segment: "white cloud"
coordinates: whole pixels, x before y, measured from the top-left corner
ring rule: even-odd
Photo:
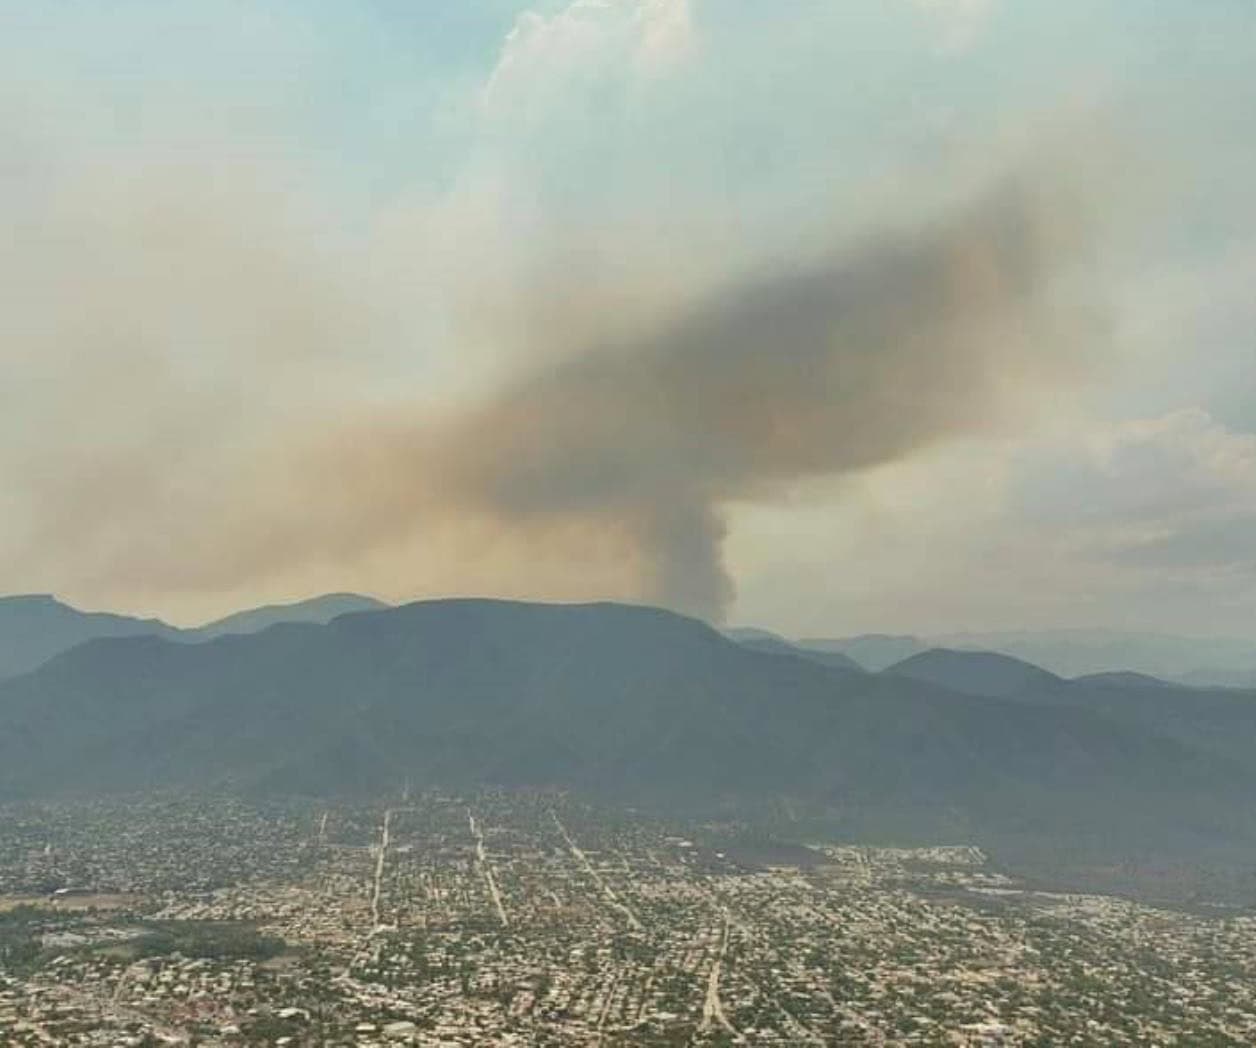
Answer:
[[[1230,429],[1199,407],[1189,407],[1147,418],[1098,425],[1076,417],[1012,441],[952,445],[812,493],[798,504],[743,508],[734,519],[729,556],[742,575],[735,621],[766,623],[802,636],[873,630],[935,632],[978,629],[1124,626],[1178,632],[1230,631],[1256,613],[1256,434]]]
[[[693,29],[688,0],[576,0],[549,17],[530,10],[521,14],[504,42],[498,61],[484,88],[481,100],[489,114],[509,119],[552,118],[554,110],[571,104],[581,108],[592,100],[589,94],[613,85],[623,88],[631,77],[661,73],[683,59],[691,47]]]
[[[1222,425],[1203,409],[1194,406],[1149,419],[1123,422],[1075,441],[1072,445],[1029,461],[1018,488],[1017,508],[1033,526],[1056,530],[1078,554],[1153,570],[1256,570],[1256,434],[1237,432]]]

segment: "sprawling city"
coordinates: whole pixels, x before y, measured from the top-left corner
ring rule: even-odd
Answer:
[[[1029,888],[995,869],[982,850],[951,841],[933,848],[897,849],[835,844],[785,845],[736,825],[673,825],[632,812],[600,810],[560,794],[487,792],[463,797],[397,794],[390,805],[249,804],[224,797],[156,796],[9,806],[0,813],[0,1039],[5,1045],[830,1045],[1249,1045],[1256,1039],[1256,913],[1156,906],[1114,897]]]

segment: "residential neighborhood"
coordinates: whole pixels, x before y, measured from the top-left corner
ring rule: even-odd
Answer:
[[[490,1045],[1244,1045],[1256,1042],[1256,916],[1246,911],[1191,912],[1112,897],[1029,888],[998,869],[981,849],[958,842],[920,848],[876,848],[819,841],[805,848],[772,848],[742,827],[674,824],[635,812],[596,808],[555,792],[487,792],[463,797],[431,794],[328,808],[310,801],[250,803],[226,797],[157,796],[8,806],[0,814],[0,1041],[7,1045],[396,1045],[451,1046]]]

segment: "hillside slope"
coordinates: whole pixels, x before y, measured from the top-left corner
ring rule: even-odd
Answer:
[[[1256,788],[1242,761],[1220,756],[1201,740],[1067,703],[1019,702],[960,694],[901,677],[834,670],[806,660],[747,650],[694,620],[654,609],[613,605],[555,606],[454,599],[338,618],[328,625],[279,625],[260,633],[189,645],[149,637],[89,642],[21,678],[0,683],[0,796],[179,786],[319,793],[392,790],[407,778],[416,785],[558,786],[622,798],[696,807],[788,797],[824,808],[849,827],[875,833],[888,825],[924,833],[1159,834],[1192,840],[1249,835]]]
[[[86,641],[98,638],[154,635],[172,638],[180,634],[176,628],[155,619],[142,619],[107,613],[84,612],[63,603],[48,595],[0,596],[0,679],[30,671],[56,655]]]

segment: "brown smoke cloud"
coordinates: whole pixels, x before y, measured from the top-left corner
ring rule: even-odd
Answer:
[[[798,478],[855,471],[903,456],[932,441],[988,425],[1017,395],[1074,365],[1069,348],[1052,342],[1043,298],[1062,260],[1058,216],[1034,188],[1009,180],[947,222],[911,233],[892,234],[798,270],[740,284],[639,342],[603,348],[526,378],[441,431],[412,469],[421,488],[427,475],[438,477],[441,501],[490,514],[504,525],[579,519],[622,533],[642,568],[635,597],[717,618],[734,591],[721,557],[725,505],[737,500],[764,498]]]
[[[769,498],[804,478],[848,473],[897,459],[936,441],[985,428],[1048,383],[1074,373],[1078,361],[1053,290],[1071,255],[1072,211],[1032,180],[1010,177],[948,217],[918,229],[889,231],[854,247],[730,285],[693,308],[608,345],[593,345],[520,374],[486,399],[441,418],[364,412],[350,403],[300,417],[281,409],[227,438],[238,393],[159,411],[166,447],[135,440],[75,458],[72,470],[53,460],[25,481],[34,506],[30,543],[8,565],[14,575],[33,565],[88,593],[266,592],[356,586],[399,597],[432,592],[473,591],[551,598],[612,597],[648,601],[718,619],[734,591],[721,551],[729,505]],[[118,388],[114,409],[126,414],[140,395]],[[316,346],[334,335],[298,325]],[[284,382],[301,379],[291,359],[284,359]],[[318,355],[304,358],[312,380],[321,366]],[[579,273],[563,293],[579,298]]]

